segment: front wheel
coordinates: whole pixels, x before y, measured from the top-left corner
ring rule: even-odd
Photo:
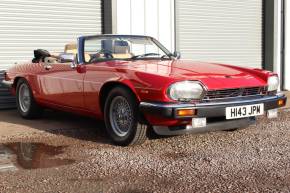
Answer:
[[[139,114],[138,105],[135,97],[129,89],[121,87],[117,87],[112,89],[107,98],[104,111],[106,128],[109,135],[114,143],[118,145],[124,146],[142,144],[146,140],[147,136],[147,125],[141,124],[138,121]]]

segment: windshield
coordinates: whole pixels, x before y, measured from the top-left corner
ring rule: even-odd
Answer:
[[[132,36],[132,37],[128,36],[124,37],[120,36],[113,37],[109,37],[103,36],[105,37],[96,37],[90,38],[85,40],[84,53],[85,63],[92,63],[107,60],[127,60],[150,59],[171,59],[172,54],[164,47],[157,41],[152,38],[148,37],[136,37]]]

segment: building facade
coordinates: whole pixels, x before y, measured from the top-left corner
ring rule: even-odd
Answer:
[[[255,68],[262,68],[275,71],[280,75],[282,89],[290,89],[290,65],[286,65],[290,60],[290,22],[290,14],[286,11],[290,9],[290,4],[283,0],[204,0],[200,1],[184,0],[85,0],[81,1],[75,0],[66,1],[60,0],[46,0],[42,1],[30,0],[2,0],[0,4],[0,70],[4,70],[15,63],[31,59],[34,49],[41,48],[58,52],[63,50],[63,45],[74,40],[77,36],[104,33],[149,35],[155,37],[171,51],[180,51],[183,59],[191,59],[199,61],[205,61],[230,64]]]

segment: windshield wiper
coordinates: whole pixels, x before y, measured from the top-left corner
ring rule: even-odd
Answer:
[[[168,54],[166,54],[162,56],[161,59],[172,59],[172,56],[174,55],[170,54],[166,55]]]
[[[161,54],[155,53],[146,53],[148,54],[138,55],[131,57],[131,59],[134,59],[132,60],[139,58],[141,58],[149,56],[158,56]]]

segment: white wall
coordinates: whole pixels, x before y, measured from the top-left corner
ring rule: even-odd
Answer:
[[[153,37],[157,39],[166,47],[171,51],[174,51],[175,47],[174,34],[174,0],[116,0],[116,29],[113,30],[118,34],[148,35]]]
[[[285,25],[286,29],[285,34],[286,38],[285,45],[286,46],[285,51],[285,85],[285,89],[290,90],[290,4],[289,0],[285,0],[286,4],[286,8],[285,12],[286,16],[286,23],[285,21],[286,27]]]

